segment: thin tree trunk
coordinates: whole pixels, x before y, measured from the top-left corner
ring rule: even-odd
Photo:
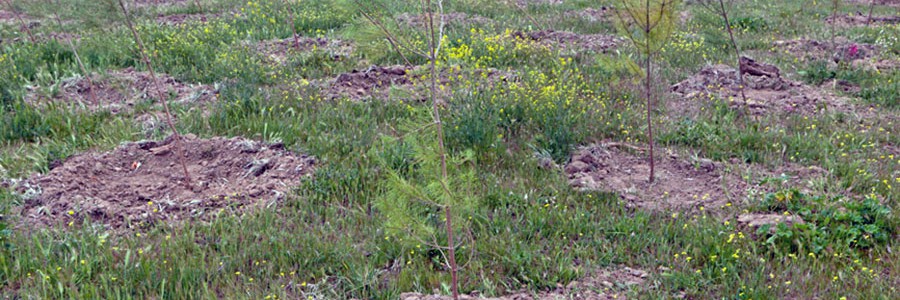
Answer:
[[[286,10],[288,11],[291,28],[293,35],[294,45],[296,50],[300,52],[300,43],[298,35],[296,29],[294,18],[294,16],[289,0],[284,0],[284,4],[286,5]]]
[[[95,104],[99,106],[101,103],[95,94],[94,89],[94,84],[92,80],[91,75],[87,70],[82,61],[73,42],[70,38],[67,43],[74,55],[77,63],[81,71],[84,75],[87,80],[89,85],[88,89],[90,100]],[[56,21],[60,32],[63,32],[63,26],[60,19],[57,11],[54,11],[54,18]],[[56,0],[57,10],[60,4],[59,0]],[[53,7],[51,0],[47,0],[48,4]],[[56,42],[59,42],[58,38]]]
[[[747,113],[749,103],[748,102],[745,93],[745,85],[743,79],[743,74],[741,68],[740,59],[741,55],[740,50],[737,44],[734,36],[732,27],[731,27],[727,12],[724,5],[724,0],[719,0],[720,8],[721,12],[735,52],[738,63],[738,70],[739,68],[738,76],[739,90],[741,94],[744,109]]]
[[[159,98],[163,105],[166,116],[166,120],[174,135],[175,140],[176,152],[178,153],[185,177],[185,182],[189,188],[192,188],[192,181],[186,165],[184,152],[185,150],[181,143],[182,141],[181,136],[173,123],[172,118],[167,102],[167,98],[156,76],[150,60],[146,53],[145,49],[140,38],[131,21],[127,10],[124,4],[123,0],[118,0],[120,6],[125,17],[126,24],[131,31],[137,44],[138,44],[142,59],[146,65],[155,84]]]
[[[649,154],[650,156],[650,173],[649,182],[653,184],[655,175],[654,156],[654,142],[652,130],[652,121],[651,114],[652,110],[651,87],[651,50],[651,42],[649,37],[651,29],[650,22],[650,0],[646,0],[646,21],[644,31],[646,40],[646,77],[645,86],[647,101],[647,114],[648,136],[650,148]]]
[[[875,4],[875,0],[871,0],[870,4],[867,18],[866,23],[866,28],[869,28],[872,19],[872,15]]]
[[[29,38],[32,43],[36,43],[37,42],[29,27],[28,26],[21,17],[18,12],[16,12],[14,7],[10,1],[11,0],[6,0],[6,3],[10,10],[15,15],[17,19],[20,23],[22,28],[27,34]]]
[[[436,36],[434,20],[434,12],[431,0],[426,0],[426,12],[429,18],[430,39],[429,42],[430,53],[429,54],[431,78],[431,91],[430,95],[433,109],[433,115],[437,130],[438,138],[439,153],[441,165],[441,181],[446,193],[452,198],[449,189],[446,185],[448,176],[445,149],[442,124],[439,106],[437,100],[437,72],[436,68],[437,52],[440,37]],[[453,238],[451,204],[447,203],[444,208],[446,221],[445,225],[448,236],[448,256],[451,278],[451,288],[453,299],[459,300],[457,266],[455,258],[455,245]],[[443,15],[441,15],[441,26],[443,26]]]

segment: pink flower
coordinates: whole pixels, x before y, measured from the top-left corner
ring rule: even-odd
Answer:
[[[851,45],[849,49],[849,56],[851,57],[855,57],[858,53],[858,45],[854,43],[854,44]]]

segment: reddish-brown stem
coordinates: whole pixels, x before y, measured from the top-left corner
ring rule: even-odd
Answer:
[[[650,21],[650,0],[646,0],[646,21],[644,29],[645,37],[647,39],[646,44],[646,75],[645,84],[647,107],[647,120],[649,145],[650,167],[649,182],[653,183],[655,175],[654,140],[652,130],[652,119],[651,115],[652,111],[651,86],[651,80],[652,76],[651,69],[651,55],[652,51],[651,47],[652,43],[649,39],[650,33],[652,29]]]
[[[866,22],[866,27],[869,28],[872,19],[872,15],[875,4],[875,0],[871,0],[869,7],[869,8],[868,14]],[[833,20],[832,22],[834,22]]]
[[[190,187],[192,187],[192,181],[185,162],[184,149],[181,144],[181,136],[174,125],[170,111],[167,102],[167,98],[156,76],[150,59],[147,54],[140,38],[130,19],[130,16],[124,4],[123,0],[118,0],[119,3],[125,17],[126,25],[128,26],[132,33],[141,53],[142,59],[146,65],[157,90],[159,100],[162,102],[166,116],[166,120],[174,135],[175,151],[179,155],[179,159],[183,168],[185,179],[185,183]]]
[[[36,43],[36,40],[30,29],[19,14],[15,9],[12,4],[9,0],[6,0],[6,4],[16,17],[18,21],[19,21],[23,30],[25,30],[29,38],[32,43]]]
[[[300,52],[300,43],[294,19],[294,16],[289,0],[284,0],[284,3],[286,7],[287,12],[288,10],[290,24],[293,35],[294,45],[296,50]]]
[[[725,24],[727,30],[738,61],[738,70],[739,68],[738,77],[739,89],[745,109],[747,109],[748,102],[745,93],[745,86],[743,78],[743,74],[741,68],[740,59],[741,55],[740,50],[737,44],[734,36],[732,27],[731,27],[727,12],[724,5],[724,0],[719,0],[720,12],[724,20]]]
[[[441,181],[446,193],[451,197],[450,190],[446,185],[448,176],[442,124],[439,106],[437,100],[437,75],[436,65],[438,57],[437,49],[441,38],[436,35],[434,17],[433,5],[431,0],[426,0],[426,13],[429,19],[429,29],[430,33],[429,48],[429,54],[431,77],[431,91],[430,95],[432,103],[433,115],[436,126],[438,138],[438,148],[441,166]],[[446,229],[448,236],[448,260],[451,276],[451,288],[453,299],[459,300],[457,266],[455,258],[455,245],[453,239],[451,204],[446,202],[445,207]],[[441,27],[444,23],[441,19]]]

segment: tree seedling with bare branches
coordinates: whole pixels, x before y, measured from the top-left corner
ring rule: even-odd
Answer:
[[[743,78],[743,72],[740,61],[741,56],[741,51],[736,41],[730,21],[728,11],[724,2],[724,0],[701,0],[697,2],[707,10],[712,13],[720,15],[722,18],[727,32],[728,32],[731,43],[735,53],[739,71],[737,75],[738,79],[739,89],[743,106],[746,109],[749,104],[745,94],[745,86]]]
[[[84,75],[88,82],[88,94],[92,102],[99,105],[100,104],[99,100],[96,96],[94,90],[94,84],[90,74],[88,72],[79,55],[77,49],[71,39],[65,39],[70,49],[73,53],[77,63],[81,71]],[[61,20],[57,11],[54,11],[54,18],[61,33],[63,30],[63,26]],[[60,7],[60,4],[59,0],[56,0],[56,8]],[[52,0],[47,0],[48,5],[53,6]]]
[[[652,58],[664,46],[676,25],[675,13],[679,0],[620,0],[621,7],[614,9],[618,20],[617,24],[620,30],[644,56],[645,70],[645,80],[644,85],[646,100],[647,133],[649,144],[650,174],[649,181],[653,183],[655,174],[654,157],[654,141],[652,127],[652,105],[653,101],[652,90]]]
[[[13,12],[13,13],[20,24],[22,29],[26,32],[29,38],[29,39],[32,43],[36,43],[37,42],[28,25],[16,11],[10,0],[5,0],[6,5],[7,5],[11,12]]]
[[[178,156],[183,169],[186,185],[192,189],[192,180],[186,165],[184,152],[185,150],[182,146],[182,141],[181,136],[173,123],[166,95],[155,74],[151,60],[148,55],[137,31],[132,23],[130,14],[128,12],[123,0],[118,0],[119,5],[124,15],[126,24],[132,33],[141,55],[141,57],[147,67],[156,88],[159,100],[163,103],[167,123],[172,131],[174,136],[175,150]]]
[[[290,4],[291,0],[282,0],[285,6],[285,10],[287,10],[289,17],[289,24],[291,28],[293,36],[292,35],[296,52],[297,51],[300,51],[300,43],[298,34],[296,30],[296,25],[294,19],[294,15],[291,3]]]

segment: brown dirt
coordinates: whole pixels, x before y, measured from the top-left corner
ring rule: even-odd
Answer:
[[[643,270],[626,267],[600,270],[585,278],[569,283],[566,287],[560,286],[552,291],[535,294],[522,292],[494,298],[488,298],[466,295],[460,295],[460,299],[469,300],[481,299],[486,300],[562,300],[566,299],[577,300],[598,300],[627,299],[627,291],[632,288],[643,285],[650,274]],[[404,293],[400,295],[400,300],[451,300],[451,296],[431,295],[425,295],[417,293]]]
[[[172,15],[159,14],[156,19],[158,23],[165,25],[174,26],[178,26],[185,25],[191,23],[203,23],[207,22],[212,19],[216,18],[220,16],[219,14],[170,14]]]
[[[748,165],[735,160],[725,163],[702,158],[683,159],[673,152],[664,148],[656,149],[656,154],[669,153],[666,157],[657,156],[655,163],[656,177],[654,184],[649,183],[649,162],[644,150],[639,156],[623,151],[618,142],[584,147],[576,152],[564,168],[570,182],[574,187],[593,190],[603,190],[617,193],[629,206],[661,212],[678,211],[695,211],[703,210],[711,212],[718,211],[729,203],[738,206],[743,204],[747,199],[748,190],[770,192],[779,187],[761,185],[744,181],[742,171],[754,174],[755,181],[765,178],[780,178],[782,173],[786,175],[788,184],[799,187],[806,193],[806,180],[831,176],[824,170],[817,167],[806,167],[794,164],[787,164],[778,168],[770,169],[755,165]]]
[[[602,6],[598,8],[588,8],[580,10],[574,10],[565,12],[564,15],[567,17],[572,17],[581,18],[591,22],[600,22],[614,20],[615,16],[613,9],[613,7]]]
[[[366,70],[354,70],[349,73],[340,74],[330,85],[325,94],[329,99],[348,98],[352,100],[362,100],[374,97],[387,97],[389,88],[396,86],[409,86],[413,83],[411,76],[407,76],[413,69],[412,67],[400,66],[381,67],[373,66]]]
[[[540,31],[524,32],[515,32],[511,35],[518,39],[535,41],[560,50],[567,51],[581,52],[585,50],[595,52],[606,52],[616,48],[620,39],[612,35],[598,34],[579,34],[565,31],[545,30]]]
[[[23,13],[19,13],[17,18],[16,12],[0,9],[0,24],[13,25],[17,26],[20,30],[24,30],[25,26],[29,29],[35,29],[41,26],[41,22],[34,18]],[[22,21],[26,24],[23,28]],[[21,18],[22,22],[20,22],[19,18]]]
[[[752,114],[759,115],[774,113],[800,114],[809,115],[827,111],[851,113],[868,114],[869,110],[865,107],[857,107],[850,103],[848,99],[829,93],[827,89],[809,86],[782,77],[774,66],[761,64],[775,69],[775,73],[765,74],[761,72],[751,72],[745,67],[743,76],[747,101],[746,105]],[[671,90],[679,97],[667,102],[669,112],[679,116],[696,114],[704,100],[710,99],[710,95],[715,95],[724,100],[728,101],[736,109],[743,109],[736,69],[726,65],[715,65],[705,67],[698,73],[691,77],[672,86]]]
[[[515,4],[521,7],[526,7],[530,5],[559,5],[565,2],[563,1],[565,0],[516,0]]]
[[[375,98],[385,100],[396,94],[400,100],[405,101],[418,102],[426,100],[429,92],[430,82],[427,77],[428,67],[418,67],[398,66],[385,67],[373,66],[366,70],[354,70],[349,73],[345,73],[330,81],[317,83],[324,86],[323,93],[327,99],[339,99],[346,98],[356,101],[360,101]],[[514,78],[514,74],[490,69],[486,70],[462,71],[455,68],[440,70],[438,85],[451,86],[457,81],[464,80],[496,82],[505,82]],[[438,98],[446,98],[453,88],[445,88]],[[398,91],[392,94],[391,90]]]
[[[134,0],[133,3],[134,5],[139,7],[154,6],[166,6],[183,5],[188,3],[187,0]]]
[[[879,6],[900,7],[900,0],[875,0],[875,6]],[[861,5],[868,7],[872,2],[871,0],[846,0],[846,3],[850,4]]]
[[[193,190],[183,184],[183,174],[170,137],[163,141],[143,141],[124,144],[109,152],[90,152],[73,156],[56,165],[46,174],[31,177],[15,188],[20,194],[30,195],[19,209],[21,225],[39,227],[70,223],[81,224],[86,218],[114,229],[143,227],[162,222],[176,223],[192,219],[206,220],[223,211],[233,212],[271,203],[280,199],[313,170],[315,159],[306,155],[297,155],[285,150],[281,144],[265,144],[241,138],[222,138],[200,139],[188,134],[181,143],[186,151],[186,161],[193,180]]]
[[[132,68],[109,72],[103,75],[96,75],[92,77],[95,95],[98,103],[91,101],[89,81],[83,77],[76,77],[62,80],[59,84],[59,93],[52,96],[51,101],[83,107],[92,111],[103,110],[109,110],[114,113],[129,111],[132,107],[142,101],[158,98],[156,87],[149,73],[136,71]],[[170,101],[182,103],[201,103],[214,101],[216,92],[206,85],[189,85],[178,81],[174,78],[165,74],[156,74]],[[47,101],[40,93],[32,92],[25,97],[26,101],[35,104],[40,104]]]
[[[774,42],[773,46],[784,52],[792,54],[804,61],[820,60],[825,59],[831,60],[835,62],[848,63],[863,59],[868,59],[877,56],[879,51],[875,45],[863,43],[855,43],[846,39],[847,38],[836,38],[837,48],[835,52],[830,42],[826,41],[820,41],[809,39],[782,40]]]
[[[831,24],[833,22],[840,27],[846,27],[865,26],[868,20],[868,16],[867,13],[858,12],[854,14],[849,15],[845,14],[836,15],[834,19],[829,15],[825,20],[827,24]],[[875,26],[887,24],[900,24],[900,16],[885,16],[873,15],[870,24]]]
[[[659,211],[674,210],[682,211],[715,208],[719,208],[730,202],[741,201],[749,185],[738,176],[724,173],[722,164],[701,158],[692,162],[671,156],[658,159],[655,163],[656,179],[653,184],[649,184],[649,160],[645,157],[639,157],[613,147],[602,145],[595,145],[578,150],[564,168],[572,185],[579,188],[604,190],[616,192],[631,206]]]
[[[493,23],[493,20],[480,16],[457,12],[444,13],[443,18],[444,23],[446,27],[454,26],[487,25]],[[428,14],[415,14],[405,13],[398,16],[396,19],[398,23],[413,27],[426,27],[429,21]],[[436,18],[434,21],[436,26],[440,24],[440,20]]]
[[[321,49],[332,53],[335,60],[347,59],[353,51],[353,45],[349,42],[335,39],[319,38],[315,38],[298,36],[297,40],[299,43],[299,49],[297,49],[294,37],[279,40],[265,41],[256,44],[256,48],[257,52],[264,56],[268,63],[280,65],[287,63],[291,56],[298,55],[302,53]]]

